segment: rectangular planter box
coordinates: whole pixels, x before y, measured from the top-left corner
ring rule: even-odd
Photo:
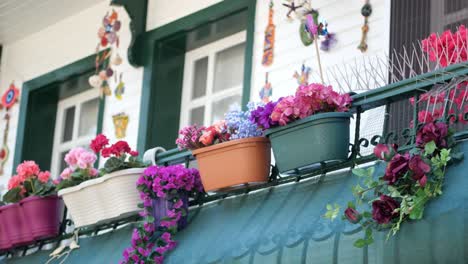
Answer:
[[[34,241],[54,237],[59,235],[60,227],[64,208],[62,200],[58,196],[53,195],[45,197],[40,197],[32,196],[24,199],[17,203],[0,207],[0,250],[6,250],[13,247],[27,245],[33,243]]]
[[[136,188],[136,182],[146,168],[132,168],[111,173],[98,178],[86,181],[76,186],[59,190],[58,195],[62,197],[69,211],[74,223],[75,228],[82,227],[122,218],[136,214],[142,210],[137,206],[140,201],[139,194]]]
[[[205,191],[215,191],[247,184],[255,184],[267,182],[270,170],[271,154],[269,138],[261,137],[254,137],[252,138],[247,138],[230,141],[198,149],[191,151],[197,160],[201,178]]]
[[[349,146],[349,129],[351,113],[334,112],[317,114],[291,123],[287,125],[267,130],[265,134],[270,139],[277,166],[280,172],[286,172],[305,167],[306,166],[323,162],[346,160],[348,158]]]

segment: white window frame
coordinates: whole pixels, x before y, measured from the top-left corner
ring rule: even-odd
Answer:
[[[91,89],[86,91],[62,100],[58,102],[56,119],[54,137],[54,142],[52,156],[51,174],[57,177],[61,173],[60,169],[61,161],[61,153],[63,152],[79,146],[88,145],[95,135],[84,136],[78,137],[81,110],[82,104],[93,99],[99,98],[99,89]],[[72,136],[71,140],[64,142],[60,142],[62,141],[65,117],[65,111],[71,107],[75,107],[75,111]]]
[[[187,126],[190,118],[190,111],[195,108],[202,106],[205,106],[204,113],[204,124],[197,124],[207,126],[211,124],[212,120],[211,112],[213,103],[219,100],[230,96],[239,94],[241,97],[243,92],[243,83],[237,86],[213,93],[214,83],[214,73],[216,54],[227,49],[246,42],[246,32],[245,30],[219,40],[213,42],[188,52],[185,54],[184,75],[181,105],[180,128]],[[207,81],[207,85],[205,95],[195,99],[192,99],[194,70],[195,61],[208,56]]]

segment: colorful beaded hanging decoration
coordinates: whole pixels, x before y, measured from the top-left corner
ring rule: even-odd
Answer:
[[[125,91],[125,84],[122,80],[122,73],[120,73],[119,80],[119,81],[114,91],[114,94],[117,99],[120,100],[122,99],[122,95]]]
[[[295,1],[293,0],[289,0],[288,3],[283,3],[283,6],[287,7],[289,9],[286,15],[286,17],[290,20],[291,20],[294,18],[290,15],[293,14],[297,14],[298,10],[304,6],[302,4],[296,5]]]
[[[126,137],[126,132],[128,125],[129,120],[129,116],[127,114],[123,113],[119,113],[115,115],[113,115],[113,120],[115,131],[115,135],[117,139],[121,139]]]
[[[15,86],[13,81],[7,90],[6,90],[1,99],[0,109],[4,108],[6,112],[4,117],[5,123],[5,127],[3,139],[3,143],[0,149],[0,175],[3,175],[4,170],[4,166],[8,159],[9,155],[9,149],[7,144],[9,128],[10,118],[9,110],[18,102],[19,98],[19,89]]]
[[[101,26],[98,31],[99,42],[96,48],[96,54],[95,66],[96,70],[94,75],[89,78],[89,83],[92,87],[99,88],[100,90],[101,97],[106,96],[110,96],[112,93],[109,83],[110,78],[114,76],[115,79],[117,79],[116,67],[122,64],[122,59],[119,54],[118,51],[120,41],[118,33],[121,27],[121,22],[118,18],[118,14],[114,9],[110,14],[108,13],[104,16]],[[118,98],[121,99],[123,92],[115,96]],[[120,75],[120,81],[118,87],[122,81],[122,75]]]
[[[304,65],[306,64],[302,64],[301,71],[301,73],[298,73],[296,70],[293,76],[293,78],[295,78],[296,79],[299,86],[304,85],[308,85],[309,77],[310,71],[311,73],[311,68],[307,66]]]
[[[363,53],[367,51],[368,47],[367,40],[367,36],[369,29],[369,17],[372,13],[372,7],[370,3],[370,0],[366,0],[366,1],[364,5],[361,10],[361,13],[364,17],[364,24],[361,29],[362,31],[362,35],[360,43],[357,48]]]
[[[273,22],[274,11],[273,10],[273,0],[270,0],[269,9],[269,15],[268,24],[265,30],[264,47],[263,51],[262,64],[264,66],[268,66],[272,65],[273,61],[274,54],[275,36],[275,26]]]
[[[265,83],[261,90],[260,89],[259,95],[262,102],[266,104],[266,103],[270,102],[270,98],[272,95],[272,86],[268,79],[268,77],[269,73],[267,72],[265,76]]]

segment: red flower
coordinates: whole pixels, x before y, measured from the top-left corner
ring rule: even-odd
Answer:
[[[129,153],[131,150],[127,142],[125,141],[118,141],[110,147],[110,153],[116,156],[120,156],[126,153]]]
[[[111,153],[112,155],[112,150],[109,146],[109,148],[103,148],[101,154],[104,158],[106,158],[110,157]]]
[[[139,152],[137,151],[130,151],[129,154],[134,157],[139,155]]]
[[[373,201],[372,206],[372,218],[379,224],[385,224],[389,223],[392,219],[399,217],[399,212],[395,212],[395,209],[399,208],[400,206],[398,202],[391,197],[385,195],[381,195],[383,196],[380,196],[380,200],[377,200]]]
[[[418,132],[416,138],[416,143],[418,147],[423,148],[428,143],[432,141],[435,143],[438,148],[443,148],[447,147],[446,138],[448,134],[448,127],[445,123],[439,122],[432,122],[424,125]]]
[[[353,208],[349,207],[345,210],[345,212],[344,213],[346,217],[351,223],[355,224],[359,222],[361,218],[361,216],[357,210]]]
[[[413,173],[412,175],[413,179],[419,181],[421,186],[424,186],[427,179],[426,174],[426,173],[430,172],[431,168],[428,164],[424,162],[420,155],[415,155],[410,159],[409,164],[409,168]],[[425,178],[424,179],[424,180],[421,179]]]
[[[96,136],[96,138],[91,141],[90,148],[91,149],[97,154],[106,146],[109,144],[109,140],[108,139],[105,135],[101,134],[100,134]]]
[[[389,186],[394,184],[408,171],[409,167],[408,165],[409,161],[409,154],[407,153],[403,155],[399,154],[396,154],[388,164],[383,179],[388,182]]]

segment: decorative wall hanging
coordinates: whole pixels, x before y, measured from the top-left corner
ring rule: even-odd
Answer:
[[[7,90],[6,90],[1,99],[0,109],[6,108],[5,109],[6,112],[4,118],[5,122],[5,126],[3,139],[3,143],[0,149],[0,175],[3,175],[4,166],[9,156],[9,149],[7,144],[9,128],[10,117],[9,110],[14,104],[18,102],[19,98],[19,89],[15,86],[13,81]]]
[[[358,47],[359,50],[363,53],[367,51],[368,47],[367,40],[367,36],[369,29],[368,17],[372,14],[372,7],[370,3],[370,0],[366,0],[366,1],[364,5],[361,10],[361,13],[364,17],[364,24],[361,29],[362,30],[362,34],[361,41]]]
[[[101,97],[105,96],[110,96],[112,92],[109,84],[109,80],[113,75],[116,79],[117,74],[116,70],[116,66],[118,66],[122,63],[122,59],[119,54],[118,51],[120,41],[118,33],[121,27],[121,22],[118,18],[118,13],[114,10],[110,13],[106,14],[102,21],[102,25],[98,31],[99,42],[96,48],[95,75],[91,76],[88,83],[93,87],[101,89],[100,90]],[[117,98],[121,97],[122,93],[121,92]],[[120,81],[122,80],[122,76],[120,74]],[[101,53],[101,49],[104,49]]]
[[[262,65],[266,66],[270,66],[273,62],[274,51],[275,37],[275,26],[273,22],[274,11],[273,10],[273,0],[270,0],[269,9],[269,15],[268,24],[265,30],[264,46],[262,62]]]
[[[265,83],[261,90],[260,91],[259,95],[262,102],[266,104],[266,103],[270,102],[270,98],[272,95],[272,86],[270,82],[268,81],[268,77],[269,73],[267,71],[265,78]]]
[[[127,114],[123,113],[118,113],[120,114],[113,115],[113,120],[115,131],[115,135],[117,139],[121,139],[126,137],[126,132],[129,120],[129,116]]]
[[[114,91],[114,94],[117,99],[120,100],[122,99],[122,96],[125,91],[125,84],[122,79],[122,73],[120,73],[119,80],[117,85]]]
[[[288,19],[294,19],[291,16],[292,13],[296,13],[297,15],[297,10],[301,8],[304,5],[297,5],[296,7],[295,0],[290,0],[289,2],[291,3],[287,4],[289,3],[283,3],[283,6],[288,7],[286,8],[290,8],[289,9],[286,15]]]
[[[308,85],[309,76],[311,69],[311,68],[302,64],[301,71],[300,75],[296,70],[293,76],[297,81],[299,86],[306,85]]]

